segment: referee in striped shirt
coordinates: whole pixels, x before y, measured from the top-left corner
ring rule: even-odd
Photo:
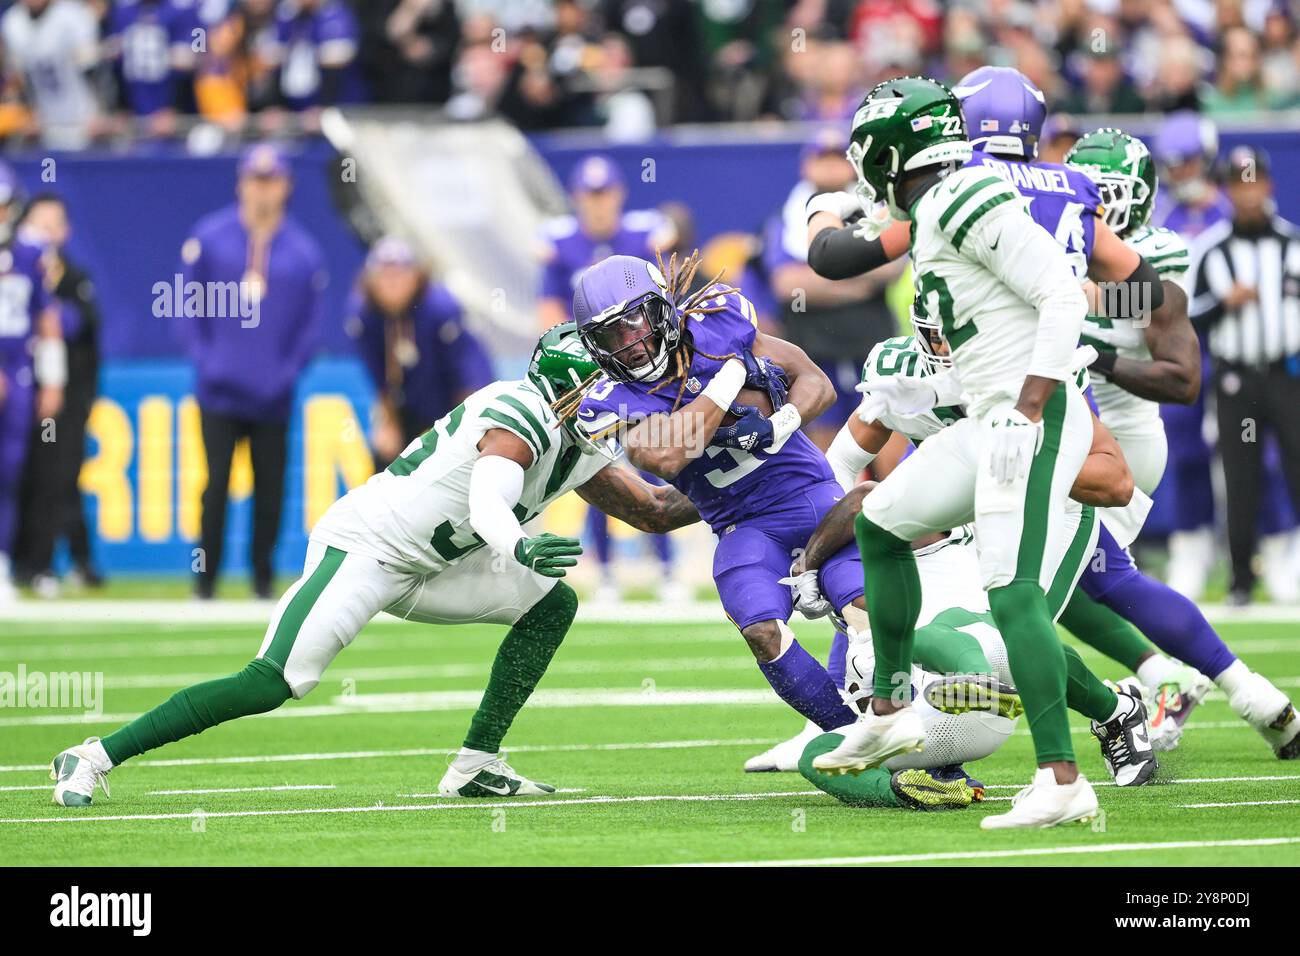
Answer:
[[[1220,175],[1233,208],[1232,218],[1208,229],[1197,239],[1198,259],[1193,269],[1192,319],[1206,336],[1214,367],[1220,452],[1226,481],[1228,533],[1231,565],[1230,601],[1248,604],[1255,579],[1251,563],[1255,552],[1262,477],[1261,442],[1265,428],[1277,434],[1292,501],[1300,511],[1300,228],[1276,214],[1268,155],[1261,150],[1244,146],[1233,149],[1221,164]]]

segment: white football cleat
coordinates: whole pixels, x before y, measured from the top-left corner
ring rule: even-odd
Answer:
[[[1300,719],[1287,696],[1262,675],[1252,672],[1238,689],[1227,697],[1230,708],[1255,729],[1265,740],[1280,759],[1295,759],[1300,757]]]
[[[1099,809],[1094,789],[1081,773],[1073,783],[1063,785],[1056,782],[1054,773],[1049,767],[1036,770],[1032,784],[1021,790],[1013,797],[1011,809],[1008,813],[985,817],[981,822],[981,829],[988,830],[1019,828],[1048,828],[1065,823],[1090,821],[1096,817]]]
[[[439,794],[445,797],[490,798],[554,794],[556,787],[532,781],[518,773],[506,761],[503,753],[497,755],[485,763],[468,770],[460,770],[450,764],[438,786]]]
[[[925,730],[921,719],[912,707],[904,707],[888,715],[877,715],[872,712],[863,713],[856,722],[834,730],[845,738],[836,748],[815,758],[813,762],[814,768],[823,772],[857,774],[880,765],[892,757],[905,753],[923,750]]]
[[[820,727],[812,721],[807,721],[803,729],[796,735],[747,760],[744,765],[744,772],[797,772],[799,761],[808,743],[822,733]]]
[[[1179,667],[1173,680],[1162,684],[1153,691],[1147,691],[1144,696],[1150,722],[1152,749],[1158,752],[1173,750],[1180,742],[1182,731],[1192,712],[1215,687],[1209,678],[1192,668],[1184,665]]]
[[[66,749],[57,755],[51,763],[50,779],[57,781],[53,793],[53,803],[67,807],[91,805],[96,785],[103,789],[105,796],[110,796],[106,775],[112,769],[111,764],[106,766],[89,745],[99,741],[99,737],[90,737],[81,745]]]

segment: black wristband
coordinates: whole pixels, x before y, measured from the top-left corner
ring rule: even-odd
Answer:
[[[1089,366],[1089,370],[1107,378],[1112,374],[1117,358],[1117,353],[1113,351],[1099,351],[1097,359]]]

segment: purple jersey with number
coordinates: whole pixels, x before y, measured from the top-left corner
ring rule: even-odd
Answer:
[[[40,261],[41,251],[38,247],[19,241],[0,248],[0,366],[12,382],[15,373],[20,381],[30,384],[32,363],[30,340],[37,334],[37,321],[49,300],[44,284],[44,272]]]
[[[107,25],[107,33],[116,43],[126,98],[133,113],[140,117],[173,106],[175,75],[172,64],[172,49],[176,45],[190,46],[193,41],[192,34],[199,24],[194,4],[178,0],[122,0],[112,8]]]
[[[966,166],[984,167],[1015,186],[1020,193],[1030,200],[1028,208],[1032,218],[1062,244],[1078,279],[1085,278],[1093,247],[1097,217],[1101,204],[1099,191],[1095,182],[1083,171],[1062,164],[1013,162],[998,158],[976,149]]]
[[[715,532],[722,533],[727,526],[776,510],[788,501],[803,496],[812,486],[835,480],[825,457],[802,432],[796,432],[777,453],[747,452],[736,449],[709,446],[670,482],[688,497]],[[700,353],[727,358],[752,348],[757,328],[754,306],[739,293],[731,293],[707,303],[726,307],[721,311],[685,321],[683,329],[691,334],[695,349],[682,404],[688,404],[707,386],[723,363]],[[679,383],[671,383],[650,394],[655,383],[620,383],[604,377],[591,388],[579,409],[580,423],[595,433],[619,420],[634,424],[653,415],[671,413]]]

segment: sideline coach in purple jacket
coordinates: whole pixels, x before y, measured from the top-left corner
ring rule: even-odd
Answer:
[[[296,382],[316,347],[322,296],[327,278],[318,244],[285,210],[292,186],[289,165],[276,146],[261,144],[249,148],[239,160],[236,203],[201,218],[182,248],[189,353],[196,369],[196,392],[209,479],[202,498],[200,558],[195,564],[198,597],[212,598],[221,563],[232,456],[238,439],[248,437],[254,475],[254,502],[250,560],[255,593],[264,599],[272,596],[273,551],[279,529],[283,502],[288,422]]]

